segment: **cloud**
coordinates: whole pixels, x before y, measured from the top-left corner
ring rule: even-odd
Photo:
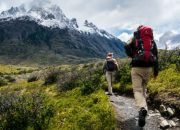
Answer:
[[[33,6],[40,6],[38,5],[44,6],[50,4],[51,4],[50,0],[33,0],[29,1],[30,2],[26,5]]]
[[[122,33],[117,37],[120,39],[125,42],[127,42],[132,36],[132,34],[129,34],[124,32]]]
[[[87,19],[91,21],[101,28],[107,29],[111,30],[111,28],[115,28],[120,30],[123,28],[128,28],[135,29],[139,24],[143,24],[148,25],[153,27],[153,29],[160,33],[166,31],[173,29],[177,29],[180,30],[180,28],[178,24],[180,21],[179,13],[177,12],[180,12],[180,1],[178,0],[150,0],[152,1],[146,0],[93,0],[77,0],[71,3],[70,0],[65,0],[67,1],[59,1],[60,5],[67,15],[69,17],[76,17],[81,20]],[[57,2],[57,0],[52,1]]]
[[[51,2],[60,6],[60,7],[68,18],[72,18],[74,17],[81,21],[83,21],[86,19],[92,22],[102,29],[108,30],[112,33],[116,32],[115,35],[121,35],[117,32],[127,28],[133,30],[140,24],[144,24],[147,25],[152,26],[155,32],[160,33],[171,30],[175,30],[180,31],[180,27],[179,25],[180,19],[179,15],[180,9],[180,0],[51,0]],[[16,6],[24,3],[27,5],[35,4],[40,5],[47,4],[50,0],[0,0],[0,11],[10,8],[12,6]],[[116,29],[116,31],[113,30]]]

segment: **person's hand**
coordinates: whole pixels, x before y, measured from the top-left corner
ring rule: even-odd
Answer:
[[[158,73],[154,73],[154,79],[156,79],[158,75]]]

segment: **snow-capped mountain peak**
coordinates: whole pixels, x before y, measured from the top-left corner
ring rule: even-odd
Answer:
[[[72,18],[70,21],[71,26],[74,28],[79,28],[76,18]]]
[[[162,49],[174,49],[178,47],[180,47],[180,34],[176,33],[178,32],[172,31],[167,31],[169,32],[165,32],[159,39],[158,47]]]
[[[1,12],[0,17],[0,18],[13,17],[17,17],[24,14],[26,12],[26,8],[25,10],[24,5],[22,5],[18,7],[11,7],[9,10]]]
[[[13,7],[6,11],[3,11],[0,15],[0,19],[4,18],[8,18],[7,20],[15,19],[21,17],[27,16],[31,18],[29,19],[36,21],[38,24],[49,27],[67,28],[71,29],[75,29],[81,32],[92,33],[96,33],[102,36],[104,36],[108,38],[115,38],[115,37],[103,30],[98,29],[98,27],[91,22],[88,22],[88,20],[84,20],[86,21],[82,24],[78,22],[75,18],[71,19],[68,19],[60,8],[59,6],[50,4],[48,5],[42,5],[44,6],[34,5],[32,6],[28,9],[26,9],[24,5],[22,5],[18,7]]]
[[[84,26],[92,28],[96,31],[99,29],[91,22],[89,22],[86,20],[85,19]]]

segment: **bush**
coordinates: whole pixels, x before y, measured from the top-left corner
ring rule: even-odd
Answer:
[[[3,77],[9,81],[7,82],[15,82],[17,80],[15,78],[9,75],[7,75]]]
[[[16,74],[26,74],[28,72],[25,70],[21,70]]]
[[[61,92],[64,91],[72,90],[73,88],[81,86],[80,85],[80,78],[82,77],[81,72],[77,71],[70,71],[72,72],[61,73],[59,76],[57,84],[58,90],[59,91]]]
[[[72,90],[61,94],[61,96],[58,101],[57,105],[61,107],[57,110],[59,114],[56,119],[57,119],[58,124],[57,129],[68,130],[114,130],[115,124],[115,118],[113,109],[106,95],[105,95],[103,90],[99,90],[94,93],[87,95],[81,95],[81,90],[80,88],[76,88]]]
[[[175,49],[177,50],[160,50],[159,53],[159,69],[162,70],[168,69],[171,64],[175,64],[176,66],[176,68],[179,72],[180,70],[180,49]]]
[[[101,82],[102,76],[102,72],[101,68],[96,65],[96,67],[92,66],[95,64],[91,64],[84,68],[79,70],[75,69],[74,69],[69,72],[59,73],[58,81],[57,88],[58,86],[58,91],[62,92],[63,91],[71,90],[76,87],[80,87],[83,95],[92,93],[93,92],[97,90],[102,86]]]
[[[125,94],[129,96],[132,96],[133,94],[133,90],[132,86],[131,77],[130,70],[131,70],[128,66],[128,64],[125,68],[124,66],[123,69],[121,69],[115,73],[115,82],[114,87],[113,89],[119,93],[121,94]]]
[[[53,116],[53,107],[50,105],[45,104],[45,98],[42,94],[38,93],[33,93],[26,95],[19,95],[16,93],[3,92],[1,93],[0,102],[0,120],[1,124],[0,125],[0,129],[7,130],[23,130],[29,128],[31,128],[35,130],[42,130],[46,129],[49,123],[50,118]]]
[[[123,84],[130,83],[131,81],[131,69],[129,63],[124,63],[126,64],[123,64],[120,66],[118,71],[116,71],[115,76],[115,82],[121,82]]]
[[[96,70],[91,69],[93,70],[88,70],[83,76],[81,80],[82,86],[81,91],[83,95],[90,94],[99,89],[102,87],[101,84],[102,80],[101,82],[102,77],[101,79],[102,75],[102,70],[98,69],[100,70],[96,69]]]
[[[55,83],[58,81],[59,74],[62,73],[66,73],[64,72],[59,71],[61,70],[56,69],[52,69],[48,71],[45,77],[45,80],[44,85],[47,85]]]
[[[170,66],[169,67],[169,68],[164,70],[160,72],[156,80],[153,79],[149,82],[148,87],[151,92],[155,92],[166,91],[175,93],[179,95],[180,95],[180,90],[179,92],[180,88],[179,90],[180,86],[180,74],[176,69],[176,65],[172,65]]]
[[[0,86],[3,86],[8,84],[7,80],[1,77],[0,78]]]
[[[32,75],[28,78],[27,82],[33,82],[38,80],[39,79],[37,75]]]

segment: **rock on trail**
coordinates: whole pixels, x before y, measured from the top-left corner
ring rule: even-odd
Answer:
[[[125,97],[117,95],[111,95],[113,96],[109,96],[109,99],[113,106],[114,106],[116,113],[117,125],[116,130],[161,130],[162,128],[160,127],[161,121],[162,118],[160,113],[155,111],[150,110],[148,111],[148,115],[146,119],[146,124],[143,128],[139,127],[137,122],[138,120],[138,110],[135,104],[135,100],[132,98]],[[180,121],[178,120],[175,122],[176,126],[169,126],[169,128],[165,128],[165,129],[170,130],[180,130]],[[166,120],[170,122],[173,120]]]

